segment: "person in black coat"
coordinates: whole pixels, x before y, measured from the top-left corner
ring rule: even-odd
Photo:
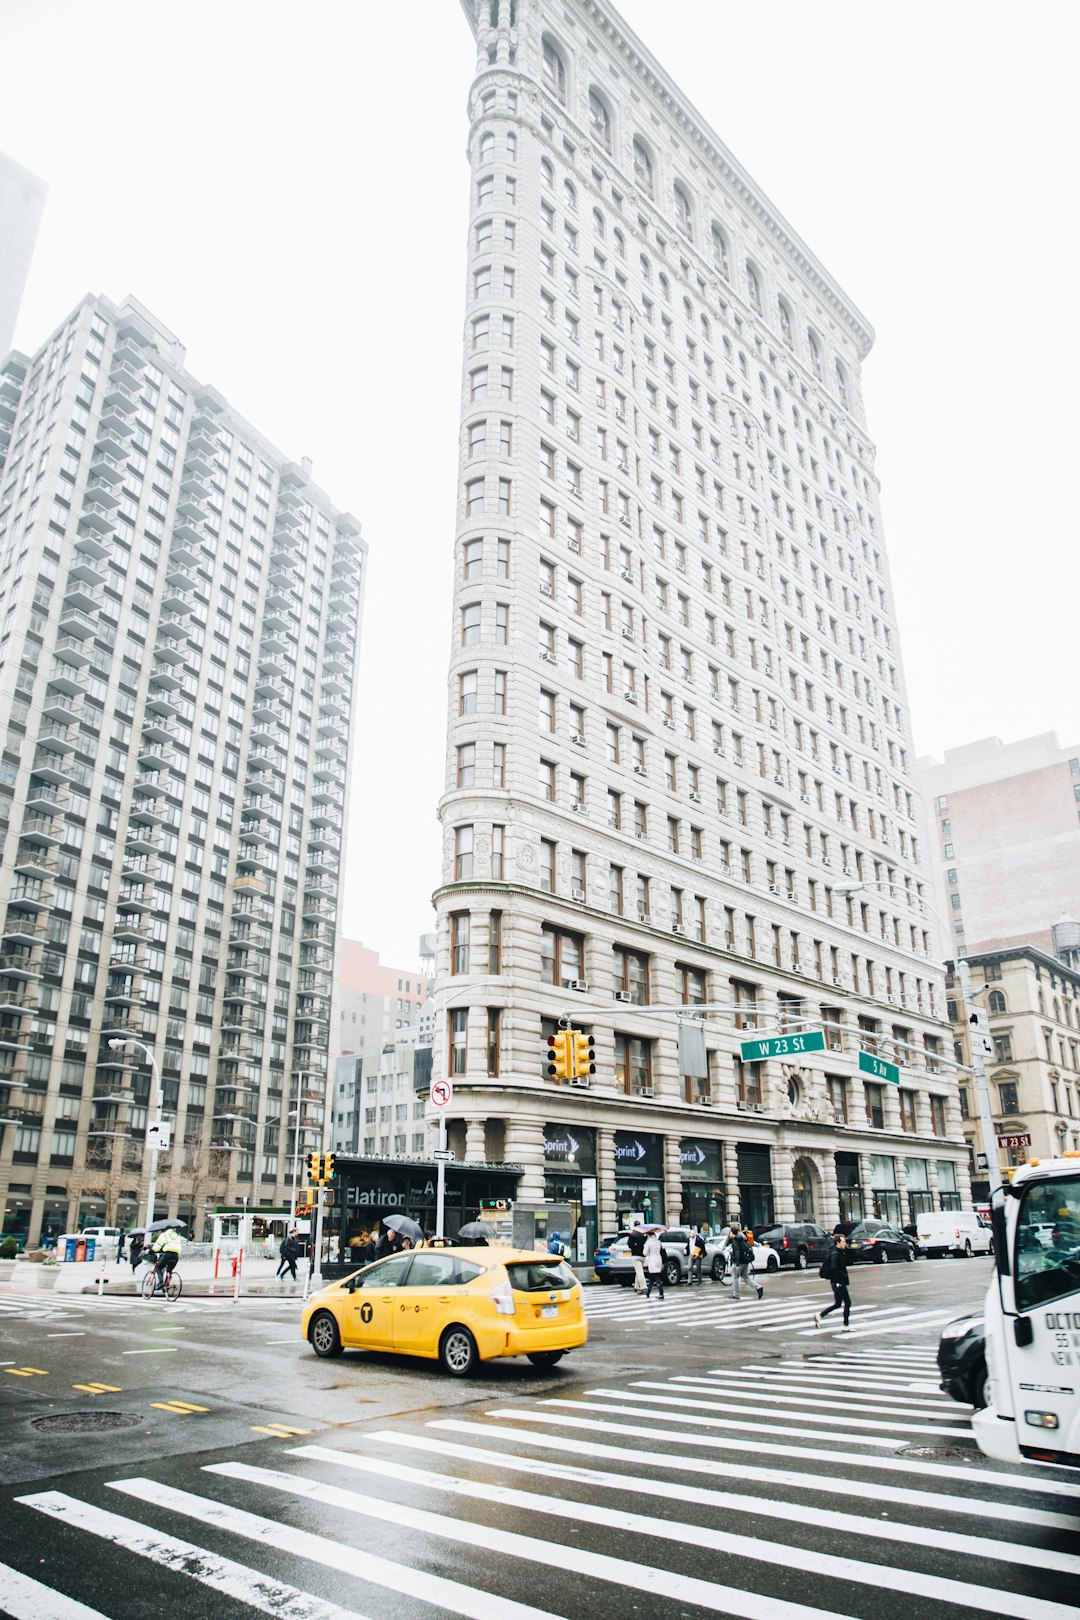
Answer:
[[[144,1238],[141,1232],[137,1232],[132,1235],[130,1246],[130,1262],[133,1273],[137,1271],[144,1246]]]
[[[840,1235],[835,1238],[834,1244],[821,1268],[821,1273],[830,1283],[833,1294],[833,1304],[814,1317],[815,1326],[820,1328],[824,1317],[839,1309],[843,1310],[843,1331],[850,1332],[849,1322],[851,1305],[847,1264],[847,1241],[845,1236]]]

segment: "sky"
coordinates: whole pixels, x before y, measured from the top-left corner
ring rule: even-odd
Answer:
[[[414,966],[441,868],[436,805],[443,786],[468,188],[466,103],[476,55],[459,0],[183,0],[0,0],[0,150],[47,181],[49,195],[15,342],[35,350],[87,292],[137,297],[187,345],[187,364],[292,460],[307,455],[329,499],[358,516],[369,547],[343,927],[393,966]],[[1074,311],[1076,119],[1073,71],[1080,45],[1080,7],[1068,0],[622,0],[623,18],[873,325],[877,337],[863,370],[863,392],[877,463],[917,754],[935,755],[986,735],[1010,740],[1056,730],[1063,746],[1080,741],[1080,681],[1076,678],[1077,536],[1072,498],[1080,324]]]

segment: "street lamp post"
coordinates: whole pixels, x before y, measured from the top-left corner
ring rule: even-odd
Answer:
[[[994,1123],[985,1060],[992,1053],[987,1016],[984,1010],[975,1006],[969,964],[959,951],[956,958],[956,968],[969,1036],[972,1075],[978,1106],[981,1131],[984,1143],[991,1203],[1002,1194],[1002,1181],[998,1161],[996,1127]],[[897,886],[888,879],[857,884],[839,891],[847,896],[872,889],[895,890]],[[919,898],[920,909],[927,911],[935,918],[946,940],[949,936],[949,928],[939,911],[924,898]]]
[[[163,1091],[158,1066],[152,1050],[146,1043],[132,1037],[110,1039],[108,1044],[112,1051],[121,1051],[129,1047],[138,1047],[150,1067],[155,1090],[155,1116],[149,1128],[151,1133],[150,1152],[150,1167],[145,1222],[147,1232],[154,1221],[158,1154],[161,1148],[163,1117]]]

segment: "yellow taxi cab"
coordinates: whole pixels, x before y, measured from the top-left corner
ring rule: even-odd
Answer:
[[[458,1378],[472,1373],[480,1361],[523,1354],[540,1366],[553,1366],[569,1350],[586,1344],[588,1331],[580,1284],[569,1265],[556,1255],[488,1247],[423,1249],[390,1256],[327,1286],[307,1302],[300,1329],[318,1357],[338,1356],[346,1348],[391,1351],[438,1360],[445,1371]]]

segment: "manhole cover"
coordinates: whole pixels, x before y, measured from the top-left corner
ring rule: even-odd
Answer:
[[[31,1427],[40,1432],[67,1434],[113,1430],[138,1426],[140,1417],[117,1412],[95,1410],[44,1416],[31,1420]]]
[[[948,1444],[905,1447],[899,1456],[932,1459],[961,1458],[971,1457],[977,1453],[973,1442],[969,1444]]]

